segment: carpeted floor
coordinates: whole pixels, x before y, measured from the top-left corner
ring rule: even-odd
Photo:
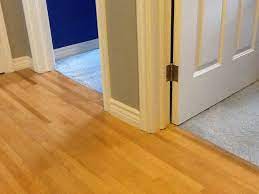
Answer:
[[[95,90],[101,93],[102,93],[102,87],[100,57],[100,53],[99,49],[97,49],[92,51],[69,57],[56,61],[55,69],[59,72],[85,86]]]
[[[236,155],[244,159],[249,161],[254,164],[259,166],[259,82],[257,82],[252,85],[235,94],[229,98],[220,103],[183,124],[181,128],[185,129],[203,138]]]

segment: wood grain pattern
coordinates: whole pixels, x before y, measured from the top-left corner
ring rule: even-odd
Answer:
[[[0,193],[21,194],[25,193],[38,194],[81,194],[96,193],[125,194],[130,193],[145,194],[190,194],[194,193],[223,194],[238,194],[259,193],[259,176],[258,169],[222,151],[175,127],[151,135],[140,131],[114,118],[107,113],[103,112],[102,98],[99,94],[83,87],[55,72],[38,75],[29,70],[24,70],[19,72],[0,76]]]

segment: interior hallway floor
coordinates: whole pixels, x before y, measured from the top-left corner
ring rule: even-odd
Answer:
[[[101,93],[102,93],[102,83],[101,68],[100,55],[100,51],[101,50],[98,49],[90,51],[84,53],[72,56],[62,59],[56,61],[55,69],[59,72],[66,76],[87,87],[95,90]]]
[[[183,128],[201,137],[234,154],[254,164],[259,166],[259,82],[257,82],[228,98],[211,108],[188,121],[180,126]]]
[[[101,94],[80,85],[57,72],[51,72],[43,74],[37,74],[28,69],[0,76],[0,193],[7,194],[92,194],[199,194],[258,194],[259,188],[259,173],[258,169],[203,142],[184,131],[174,127],[152,135],[143,132],[122,122],[103,111],[102,98]]]

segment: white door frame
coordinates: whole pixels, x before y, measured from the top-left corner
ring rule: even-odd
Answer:
[[[165,65],[170,62],[170,49],[171,27],[171,0],[158,1],[136,0],[138,39],[139,77],[140,101],[140,128],[151,133],[166,127],[169,123],[169,86],[165,78]],[[33,68],[37,73],[42,73],[53,70],[54,58],[54,54],[51,35],[46,0],[22,0],[23,4],[31,49],[32,50]],[[107,33],[106,10],[106,0],[96,0],[98,22],[98,26],[102,65],[103,94],[104,104],[104,110],[110,111],[111,92],[110,87],[110,72],[108,46]]]
[[[159,0],[155,1],[143,0],[136,0],[137,6],[138,39],[139,74],[140,102],[140,112],[142,124],[142,128],[152,133],[165,128],[170,124],[170,85],[166,80],[166,65],[170,64],[171,54],[171,18],[172,0]]]
[[[11,51],[9,43],[9,41],[7,33],[6,26],[5,22],[2,7],[0,2],[0,4],[0,39],[0,48],[2,55],[0,55],[0,58],[1,66],[4,65],[4,72],[6,73],[15,71],[14,70],[12,59]]]

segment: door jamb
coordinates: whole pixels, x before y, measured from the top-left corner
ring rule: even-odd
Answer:
[[[6,26],[5,22],[2,7],[0,2],[0,36],[1,41],[0,42],[0,48],[3,54],[3,58],[1,62],[2,63],[4,64],[4,73],[13,72],[14,70],[12,59],[12,56],[9,41]]]
[[[170,83],[166,81],[166,66],[170,64],[171,54],[171,12],[172,0],[158,1],[137,0],[137,15],[138,37],[138,46],[139,68],[139,79],[140,103],[141,127],[147,131],[152,133],[165,128],[169,125],[170,121]]]

